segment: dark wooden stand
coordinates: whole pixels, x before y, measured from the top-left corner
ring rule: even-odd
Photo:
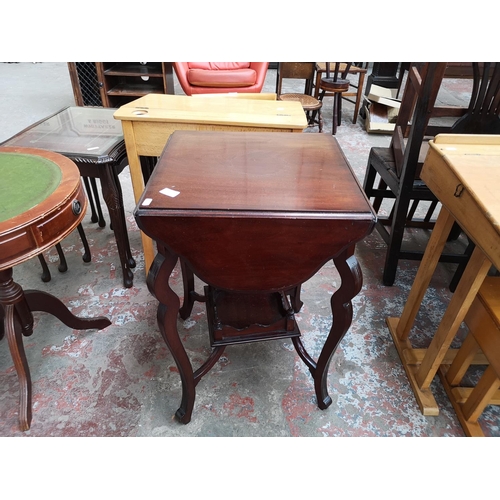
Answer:
[[[361,290],[362,274],[354,254],[355,243],[371,232],[375,221],[371,208],[334,138],[325,134],[300,134],[245,132],[199,132],[177,131],[171,136],[134,213],[140,229],[157,242],[159,251],[151,267],[147,280],[149,290],[159,301],[157,318],[160,331],[176,362],[182,381],[182,402],[175,416],[183,423],[190,422],[195,400],[195,387],[229,345],[281,338],[291,338],[296,350],[312,374],[319,408],[326,409],[332,402],[327,390],[327,376],[330,359],[350,325],[352,317],[351,299]],[[343,282],[330,301],[334,320],[318,360],[314,360],[305,350],[294,314],[301,308],[300,285],[309,279],[332,258]],[[196,300],[206,301],[212,353],[199,369],[194,370],[177,331],[177,315],[187,319]],[[184,303],[180,309],[180,299],[170,286],[169,278],[179,258],[184,280]],[[207,284],[203,296],[194,292],[194,275]],[[160,193],[164,188],[175,189],[180,194],[171,197]]]

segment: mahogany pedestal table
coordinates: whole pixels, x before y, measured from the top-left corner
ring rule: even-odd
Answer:
[[[335,139],[325,134],[251,133],[176,131],[171,136],[134,212],[139,228],[156,242],[159,250],[147,278],[148,288],[159,301],[157,317],[160,331],[177,364],[182,382],[182,402],[175,415],[183,424],[190,421],[194,405],[196,385],[215,363],[227,345],[282,338],[291,338],[296,350],[313,375],[318,407],[325,410],[332,402],[327,390],[327,372],[332,355],[351,324],[352,316],[351,300],[362,288],[362,273],[354,254],[355,244],[371,232],[376,219],[371,207]],[[295,314],[300,308],[300,285],[309,279],[332,258],[343,282],[331,299],[333,323],[317,362],[308,354],[301,341]],[[203,365],[194,371],[179,336],[176,324],[178,312],[184,319],[189,316],[195,300],[205,300],[212,352]],[[185,294],[181,310],[179,298],[169,285],[169,277],[179,258],[183,267]],[[203,296],[195,294],[193,284],[194,275],[206,284]]]
[[[442,134],[429,143],[430,147],[421,174],[421,178],[441,202],[442,206],[406,303],[400,318],[393,317],[387,318],[387,324],[421,411],[425,415],[439,415],[439,409],[430,387],[437,372],[443,381],[448,368],[458,351],[449,347],[456,335],[492,265],[500,270],[500,146],[500,135],[476,135]],[[413,348],[410,336],[417,314],[455,220],[476,246],[428,348],[424,349]],[[479,356],[472,363],[484,364],[484,356]]]
[[[105,317],[87,319],[75,317],[60,300],[48,293],[34,290],[25,290],[13,280],[13,267],[37,255],[58,243],[75,229],[84,217],[87,201],[81,182],[79,170],[72,161],[59,154],[38,149],[2,147],[0,151],[0,339],[6,336],[20,384],[20,401],[19,422],[22,430],[29,430],[31,422],[31,378],[21,336],[30,336],[33,332],[33,311],[43,311],[51,314],[73,329],[103,329],[112,323]]]

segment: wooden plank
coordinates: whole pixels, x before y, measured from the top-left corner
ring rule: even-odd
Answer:
[[[423,348],[412,348],[404,351],[404,356],[407,363],[413,365],[417,365],[421,364],[425,356],[427,349]],[[459,349],[448,349],[448,350],[443,358],[442,364],[451,365],[458,353]],[[474,365],[487,365],[488,361],[486,357],[482,352],[478,352],[472,359],[471,364]]]
[[[416,376],[419,387],[423,389],[428,389],[439,367],[467,312],[491,266],[489,261],[479,247],[476,247],[464,272],[455,292],[452,297],[450,303],[428,348],[422,364],[420,365]]]
[[[452,387],[452,391],[455,399],[457,403],[462,404],[468,399],[475,387]],[[494,405],[500,405],[500,390],[496,390],[490,399],[489,404]]]
[[[450,231],[454,223],[454,219],[446,209],[442,207],[433,230],[413,284],[398,325],[397,334],[402,341],[408,337],[423,299],[442,252]]]

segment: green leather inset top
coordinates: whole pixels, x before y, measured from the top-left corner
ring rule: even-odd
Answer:
[[[0,222],[8,220],[13,217],[29,210],[47,198],[59,186],[62,176],[60,168],[57,164],[45,158],[33,155],[14,153],[0,153]]]

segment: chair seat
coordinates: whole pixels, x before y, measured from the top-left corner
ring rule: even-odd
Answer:
[[[349,90],[350,84],[349,80],[343,79],[337,79],[335,82],[333,78],[321,78],[320,89],[323,90],[333,92],[346,92]]]
[[[224,88],[231,87],[246,87],[254,85],[257,80],[257,75],[256,71],[250,68],[245,69],[225,70],[188,69],[187,79],[190,84],[194,86],[211,87],[220,87]]]
[[[285,94],[281,94],[278,99],[282,101],[296,101],[300,102],[305,112],[306,111],[315,111],[321,109],[322,105],[322,102],[315,98],[311,96],[305,94],[295,93],[289,93]]]

